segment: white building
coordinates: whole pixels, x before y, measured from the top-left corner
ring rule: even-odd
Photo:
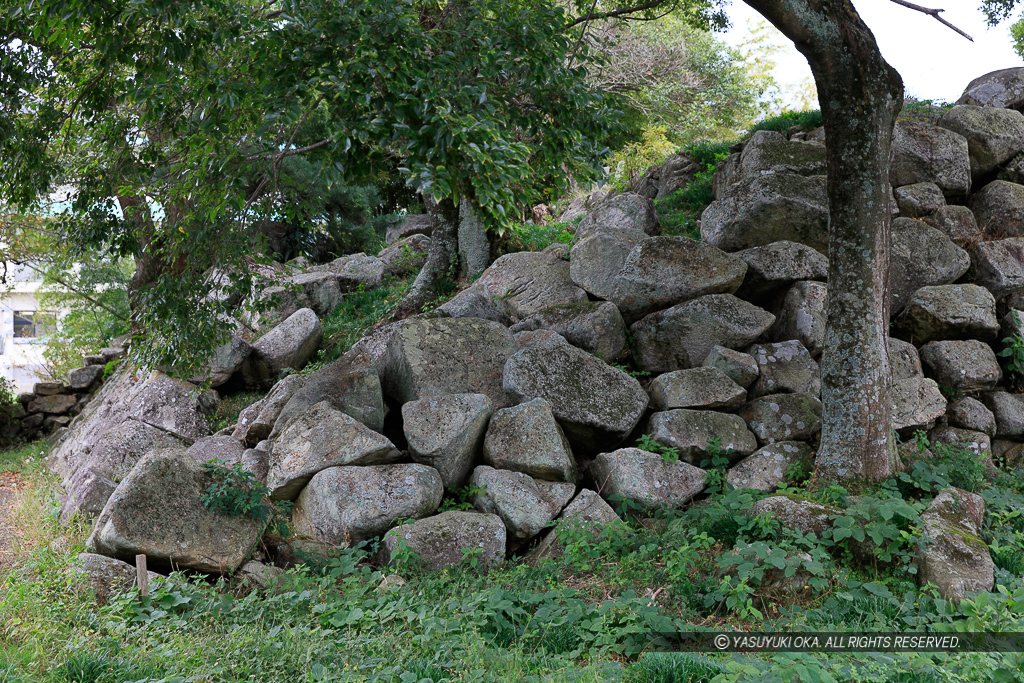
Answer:
[[[14,382],[19,392],[31,392],[34,383],[45,379],[43,368],[43,353],[46,348],[46,336],[51,327],[52,316],[40,311],[36,293],[42,285],[42,277],[29,268],[8,264],[7,285],[0,285],[0,375]]]

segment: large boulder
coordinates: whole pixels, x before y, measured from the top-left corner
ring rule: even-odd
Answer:
[[[974,214],[979,228],[985,234],[996,238],[1015,237],[1024,237],[1024,185],[1001,180],[996,180],[987,184],[971,197],[970,208]]]
[[[312,309],[305,308],[297,311],[255,342],[251,359],[256,377],[260,379],[276,379],[283,369],[288,368],[299,370],[311,359],[319,348],[323,335],[323,329],[319,319]]]
[[[274,443],[267,478],[267,485],[274,500],[293,500],[316,473],[330,467],[349,465],[374,465],[395,462],[401,455],[388,439],[324,401],[313,406],[295,418]]]
[[[947,204],[941,190],[935,183],[926,182],[901,186],[893,191],[896,199],[900,216],[911,218],[922,218],[931,215]]]
[[[94,518],[100,514],[107,501],[118,485],[105,476],[89,467],[81,467],[71,478],[65,488],[65,493],[61,500],[60,507],[60,520],[62,524],[69,524],[75,516],[88,519]]]
[[[187,442],[141,421],[130,419],[111,423],[102,435],[89,445],[83,444],[83,452],[76,453],[82,466],[111,479],[115,482],[119,482],[129,474],[145,453],[154,448],[171,448],[180,446]],[[74,470],[69,470],[68,474],[73,475]]]
[[[791,479],[795,469],[799,472],[798,477],[813,471],[815,452],[806,443],[795,441],[773,443],[760,449],[729,468],[726,475],[726,481],[736,489],[746,488],[769,492],[774,491],[782,484]]]
[[[475,509],[484,513],[497,514],[505,525],[508,541],[524,542],[541,532],[561,510],[561,506],[555,506],[546,500],[535,480],[525,473],[497,469],[484,465],[476,467],[470,479],[470,485],[477,488],[472,500]]]
[[[437,309],[439,315],[455,318],[475,318],[492,321],[507,327],[514,323],[499,306],[496,301],[488,296],[482,286],[478,286],[474,285],[467,287]]]
[[[734,292],[742,282],[747,268],[742,260],[708,244],[685,237],[648,237],[635,230],[603,230],[577,243],[571,251],[570,272],[573,281],[594,296],[611,301],[617,306],[626,322],[632,322],[652,312],[707,294]]]
[[[796,174],[804,176],[821,176],[826,174],[826,147],[819,142],[788,139],[780,133],[773,131],[757,131],[746,142],[740,155],[738,172],[740,181],[774,174]]]
[[[896,381],[918,377],[924,378],[923,370],[918,352],[915,346],[908,342],[890,337],[888,343],[889,356],[893,380]]]
[[[996,302],[992,294],[983,287],[971,284],[922,287],[912,295],[896,323],[898,330],[918,343],[944,339],[994,339],[999,331],[999,324],[996,317]]]
[[[992,348],[982,341],[972,340],[951,341],[932,341],[920,349],[920,355],[927,375],[936,381],[940,386],[949,390],[965,392],[992,389],[1001,378],[1001,370]]]
[[[938,229],[959,246],[969,245],[981,239],[982,235],[973,212],[967,206],[951,205],[939,207],[933,214],[923,217],[924,222]]]
[[[747,388],[758,378],[759,370],[756,360],[748,354],[721,346],[714,346],[703,361],[702,367],[716,368],[720,370],[734,382],[743,388]]]
[[[890,270],[890,304],[891,316],[895,317],[901,311],[915,291],[923,287],[952,283],[968,271],[970,264],[970,259],[966,251],[956,245],[945,234],[921,221],[911,219],[897,218],[892,222],[892,252]]]
[[[748,427],[757,437],[761,446],[783,441],[811,441],[821,432],[822,405],[820,401],[815,395],[791,393],[764,396],[748,402],[737,414],[747,422]]]
[[[301,385],[297,385],[285,401],[274,422],[268,438],[276,438],[291,422],[294,418],[315,404],[326,401],[334,408],[343,412],[376,431],[382,431],[385,414],[382,389],[378,371],[369,354],[359,350],[352,350],[326,366],[305,377]],[[269,403],[263,409],[271,412]]]
[[[540,329],[551,330],[561,335],[567,342],[607,361],[613,361],[620,357],[626,349],[626,329],[624,321],[616,305],[608,301],[596,302],[561,304],[546,308],[512,326],[510,330],[513,334]]]
[[[768,394],[789,393],[808,393],[815,396],[820,395],[821,389],[820,370],[818,364],[804,346],[797,340],[783,342],[753,345],[747,351],[759,365],[759,377],[749,389],[749,397],[754,398]]]
[[[191,379],[197,384],[207,380],[212,389],[221,386],[229,381],[235,373],[242,369],[249,359],[253,349],[252,345],[234,333],[229,340],[215,349],[211,356],[197,377]],[[93,368],[98,369],[99,373],[93,375],[94,380],[102,371],[102,366],[91,366],[73,372],[87,371]],[[69,381],[74,389],[74,384],[71,373],[69,373]]]
[[[922,516],[923,533],[933,542],[922,546],[918,556],[919,584],[934,584],[943,598],[949,600],[961,600],[969,594],[992,590],[994,583],[994,565],[987,546],[980,537],[985,504],[981,496],[956,488],[948,488],[939,493]]]
[[[201,463],[215,462],[219,465],[229,467],[235,464],[240,464],[245,448],[243,444],[230,436],[210,436],[201,438],[191,445],[186,451],[188,455]]]
[[[975,271],[975,282],[989,290],[997,298],[1015,295],[1024,291],[1024,236],[1002,240],[977,242],[971,251],[971,258]]]
[[[145,554],[153,568],[183,568],[209,573],[230,574],[239,568],[262,535],[267,522],[244,516],[228,516],[210,511],[202,500],[209,488],[217,483],[218,474],[205,471],[202,464],[181,449],[151,450],[121,483],[107,502],[87,543],[90,551],[131,562],[137,554]]]
[[[487,427],[483,448],[483,458],[486,463],[497,469],[521,472],[535,478],[554,481],[575,482],[577,471],[576,464],[570,445],[546,400],[537,398],[515,406],[496,411]]]
[[[313,310],[319,318],[326,317],[338,306],[342,303],[344,296],[337,275],[331,272],[306,272],[290,276],[285,282],[300,288],[298,303]]]
[[[819,356],[824,349],[827,296],[827,287],[824,283],[804,281],[795,283],[786,294],[776,320],[770,331],[770,337],[779,342],[795,340],[807,348],[812,356]]]
[[[297,499],[292,514],[293,533],[310,537],[334,546],[349,545],[384,534],[398,519],[421,518],[433,514],[440,504],[443,494],[441,478],[433,468],[418,464],[398,464],[394,465],[333,467],[321,471],[312,477]]]
[[[763,246],[742,250],[734,254],[747,264],[747,271],[742,285],[736,293],[738,297],[749,300],[765,298],[780,291],[795,282],[806,280],[826,280],[828,273],[828,261],[826,257],[811,247],[791,241],[780,241]]]
[[[570,532],[593,534],[598,533],[606,527],[617,526],[622,529],[626,528],[614,510],[594,490],[582,489],[564,509],[557,518],[557,525],[536,547],[528,556],[538,561],[560,558],[564,551],[564,545],[559,537]]]
[[[772,174],[749,179],[730,192],[729,196],[716,200],[701,215],[701,236],[703,240],[726,251],[736,251],[787,240],[810,246],[820,252],[827,252],[829,216],[825,177],[820,175],[807,177],[794,174]]]
[[[832,518],[842,513],[839,509],[801,497],[786,495],[778,495],[761,499],[750,506],[747,513],[751,517],[766,517],[778,521],[782,528],[797,530],[805,534],[813,534],[819,538],[832,527]]]
[[[984,403],[972,397],[965,396],[956,399],[947,406],[946,415],[948,423],[951,427],[967,430],[982,432],[990,437],[996,436],[997,430],[997,422],[993,412],[986,407]]]
[[[587,302],[587,294],[570,277],[570,265],[550,251],[535,252],[518,252],[502,256],[487,268],[476,282],[439,309],[455,317],[467,317],[455,315],[461,310],[470,310],[486,304],[473,302],[478,297],[496,310],[488,319],[499,320],[502,316],[514,324],[553,305]]]
[[[971,186],[971,172],[968,142],[961,134],[920,121],[901,120],[896,123],[892,140],[893,160],[890,169],[890,182],[894,188],[916,183],[931,182],[938,186],[947,199],[961,199],[967,196]]]
[[[984,403],[992,413],[996,428],[994,433],[996,437],[1019,439],[1024,438],[1024,395],[1007,393],[1003,391],[986,393],[983,397]]]
[[[1024,67],[1015,67],[991,72],[972,80],[956,103],[985,107],[1014,109],[1019,111],[1024,110]]]
[[[648,405],[648,396],[636,379],[556,337],[549,342],[521,349],[509,359],[504,368],[504,388],[519,403],[538,398],[545,399],[570,440],[587,449],[597,449],[620,444],[638,423]]]
[[[340,290],[344,293],[375,289],[381,286],[385,267],[384,263],[379,258],[361,253],[339,257],[327,265],[314,267],[309,270],[322,269],[334,274],[337,279]]]
[[[573,242],[578,242],[598,232],[609,230],[635,230],[652,236],[659,234],[660,228],[656,208],[650,199],[631,193],[624,193],[615,195],[601,202],[588,212],[576,227]]]
[[[264,398],[260,399],[241,411],[232,434],[239,442],[250,448],[269,437],[283,409],[298,389],[302,387],[306,380],[305,376],[298,374],[291,374],[277,382]]]
[[[706,487],[707,472],[682,461],[668,463],[662,456],[635,448],[625,448],[609,453],[600,453],[591,464],[589,473],[600,488],[600,495],[607,500],[617,496],[635,503],[652,507],[678,507],[688,502]]]
[[[905,437],[909,437],[919,430],[929,430],[945,412],[947,403],[938,386],[934,380],[921,377],[898,379],[894,378],[891,394],[891,427]]]
[[[101,379],[106,366],[97,364],[73,369],[68,372],[68,387],[73,391],[87,391],[93,388],[96,383]]]
[[[991,438],[983,432],[953,427],[946,425],[941,425],[932,429],[928,434],[928,439],[931,444],[951,446],[962,448],[972,452],[977,455],[984,464],[991,468]]]
[[[114,374],[105,381],[69,429],[68,438],[55,445],[47,462],[49,468],[63,477],[66,483],[80,467],[93,467],[104,476],[119,481],[146,451],[153,447],[168,447],[181,444],[179,440],[157,428],[131,418],[131,412],[139,410],[138,398],[148,392],[150,384],[164,378],[161,373],[145,374],[122,363]],[[112,476],[119,460],[127,467],[119,477]],[[203,413],[196,400],[188,403],[194,412]],[[113,431],[127,430],[124,438],[112,435]],[[165,443],[153,444],[154,439],[168,439]],[[187,398],[193,398],[190,390]],[[197,414],[195,421],[200,422]]]
[[[977,185],[1024,149],[1024,115],[1011,109],[999,108],[991,108],[969,105],[955,105],[939,119],[937,125],[960,134],[967,139],[973,184]]]
[[[697,174],[705,170],[701,164],[683,154],[677,154],[670,157],[660,164],[649,168],[641,178],[637,185],[635,193],[652,200],[662,199],[687,186]]]
[[[426,262],[431,243],[431,238],[423,234],[414,234],[403,238],[389,245],[378,254],[378,258],[383,262],[386,272],[392,275],[400,276],[417,271],[422,268]]]
[[[425,398],[402,405],[403,428],[413,460],[432,467],[438,471],[445,488],[450,489],[461,486],[472,469],[474,461],[478,455],[493,408],[491,400],[484,394],[456,394]]]
[[[681,460],[694,465],[699,465],[705,460],[709,460],[713,452],[721,454],[732,462],[738,461],[757,450],[757,440],[749,430],[743,418],[735,415],[710,411],[676,409],[655,413],[651,416],[647,431],[652,440],[667,448],[676,448]]]
[[[126,562],[102,555],[93,553],[79,553],[72,567],[74,572],[81,575],[89,585],[93,592],[98,604],[106,604],[118,594],[130,591],[137,582],[137,570],[135,566]],[[148,570],[147,574],[150,582],[162,579],[161,575]]]
[[[403,524],[391,530],[383,538],[377,561],[384,565],[389,565],[403,552],[415,552],[421,563],[430,569],[437,570],[463,563],[467,552],[472,552],[479,563],[484,566],[499,564],[504,560],[506,545],[506,530],[503,522],[497,515],[474,512],[449,511],[408,524]]]
[[[432,232],[432,226],[429,215],[425,214],[407,214],[401,222],[388,228],[385,237],[385,241],[387,245],[391,245],[413,235],[423,235],[429,237]]]
[[[764,334],[775,321],[775,317],[761,308],[728,294],[716,294],[702,297],[647,316],[631,326],[633,357],[638,366],[650,372],[664,372],[700,366],[715,345],[733,349],[744,348]]]
[[[747,392],[720,369],[715,367],[699,367],[662,374],[653,380],[649,390],[652,406],[657,410],[667,410],[684,408],[727,409],[739,407],[746,402]]]
[[[404,321],[395,329],[388,343],[386,356],[381,363],[381,381],[386,395],[402,404],[426,397],[465,393],[479,393],[489,396],[495,410],[512,404],[502,388],[502,372],[507,360],[517,349],[514,338],[507,328],[495,322],[474,318],[442,319],[412,319]]]

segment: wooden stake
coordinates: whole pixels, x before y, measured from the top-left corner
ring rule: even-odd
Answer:
[[[137,584],[140,596],[148,598],[149,590],[146,554],[138,554],[136,556]]]

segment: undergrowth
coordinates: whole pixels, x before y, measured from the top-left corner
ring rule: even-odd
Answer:
[[[322,564],[292,568],[268,591],[227,580],[203,581],[177,574],[155,585],[149,599],[130,592],[99,608],[80,578],[68,571],[89,530],[60,528],[44,481],[22,511],[37,537],[11,572],[0,578],[0,672],[0,681],[395,681],[715,681],[964,681],[993,680],[1020,681],[1024,660],[1019,653],[818,653],[734,654],[673,652],[675,633],[724,630],[885,631],[1020,631],[1024,626],[1024,485],[1015,474],[988,475],[974,453],[918,440],[920,459],[912,458],[906,471],[854,497],[838,486],[811,488],[789,485],[781,493],[835,505],[832,530],[819,538],[749,512],[752,504],[771,493],[732,489],[723,481],[703,500],[684,508],[654,510],[622,505],[625,521],[598,532],[564,525],[554,529],[560,553],[538,565],[515,557],[486,573],[468,552],[463,565],[435,573],[410,560],[390,569],[375,565],[376,540],[341,551]],[[917,584],[915,556],[922,542],[920,515],[937,491],[954,484],[976,488],[985,499],[988,513],[982,534],[997,564],[995,590],[953,604]],[[386,592],[376,592],[382,578],[397,570],[408,583]],[[718,470],[727,454],[711,448],[708,466]],[[469,500],[456,494],[452,506]]]
[[[370,290],[359,291],[346,295],[341,304],[322,320],[324,331],[324,339],[316,359],[303,369],[303,374],[312,374],[343,354],[357,341],[371,332],[375,324],[386,317],[399,304],[411,285],[413,277],[386,279],[382,287]]]

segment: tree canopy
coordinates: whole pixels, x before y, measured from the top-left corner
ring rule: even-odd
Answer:
[[[408,185],[440,201],[471,199],[494,225],[509,221],[506,207],[531,201],[529,176],[541,175],[557,183],[595,176],[604,151],[599,141],[615,125],[616,109],[584,77],[593,57],[582,34],[592,12],[573,15],[551,3],[484,0],[439,4],[399,1],[254,3],[241,0],[212,0],[190,3],[63,0],[50,2],[6,2],[2,47],[4,101],[0,105],[1,154],[5,161],[0,197],[26,208],[62,188],[71,188],[69,209],[51,225],[71,249],[134,258],[137,267],[129,289],[134,327],[147,333],[149,353],[139,360],[164,366],[199,355],[224,337],[229,309],[223,298],[213,297],[205,274],[214,265],[232,272],[235,290],[248,294],[260,285],[251,263],[260,258],[258,222],[286,219],[298,208],[288,197],[291,158],[302,157],[305,172],[330,185],[346,178],[396,168]],[[693,21],[714,20],[708,4],[694,2]],[[177,320],[194,321],[186,336]],[[650,15],[655,6],[632,11]]]

